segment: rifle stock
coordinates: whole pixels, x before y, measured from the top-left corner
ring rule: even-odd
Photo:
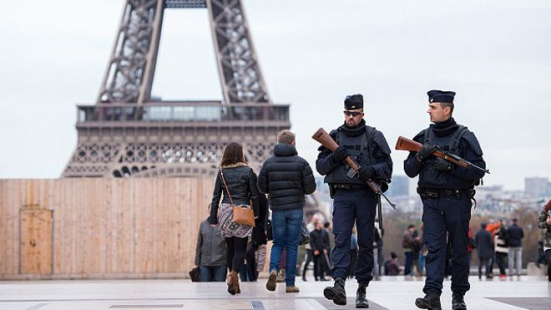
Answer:
[[[331,137],[323,128],[319,128],[316,132],[312,137],[315,140],[331,151],[333,152],[338,146],[338,145]],[[349,155],[345,160],[353,170],[357,172],[359,169],[359,167],[355,162]]]

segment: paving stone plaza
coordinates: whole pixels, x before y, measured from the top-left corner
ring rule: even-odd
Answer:
[[[232,297],[225,291],[226,283],[193,283],[186,279],[172,280],[64,280],[42,281],[0,281],[0,310],[62,310],[67,309],[88,310],[111,309],[214,309],[248,310],[297,309],[303,310],[342,309],[354,309],[356,283],[352,280],[347,281],[348,304],[344,306],[337,306],[323,297],[322,290],[331,282],[296,281],[301,293],[292,294],[286,293],[284,285],[280,282],[275,292],[270,292],[265,289],[265,279],[255,282],[241,283],[241,294]],[[498,278],[487,280],[470,276],[471,289],[466,296],[466,302],[469,310],[510,309],[551,309],[551,284],[542,276],[524,276],[520,278],[513,277],[501,282]],[[368,297],[370,301],[370,309],[415,309],[414,300],[421,295],[424,278],[406,278],[397,275],[396,277],[384,277],[379,281],[372,281],[368,290]],[[445,281],[441,300],[443,309],[451,309],[450,281]]]

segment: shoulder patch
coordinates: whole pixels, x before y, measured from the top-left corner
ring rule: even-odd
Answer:
[[[476,137],[472,131],[466,130],[466,131],[462,138],[463,139],[465,140],[477,155],[481,156],[483,153],[480,145]]]

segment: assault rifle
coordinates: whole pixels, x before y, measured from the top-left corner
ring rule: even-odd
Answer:
[[[378,184],[372,181],[368,181],[367,184],[378,197],[378,211],[379,228],[383,231],[382,207],[381,196],[385,198],[392,208],[395,209],[395,204],[393,203],[386,197]],[[313,139],[317,141],[332,152],[339,146],[323,128],[319,128],[316,132],[312,137]],[[358,165],[349,155],[345,160],[351,168],[347,173],[348,178],[352,178],[358,173],[359,167]]]
[[[472,167],[480,170],[486,173],[490,174],[490,170],[482,168],[454,154],[444,151],[440,150],[436,150],[432,155],[442,158],[448,161],[465,168]],[[423,145],[420,143],[402,136],[399,136],[395,148],[397,150],[402,150],[418,152]]]

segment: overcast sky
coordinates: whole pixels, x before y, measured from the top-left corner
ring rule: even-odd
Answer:
[[[551,1],[519,1],[497,0],[475,1],[401,1],[243,0],[260,64],[272,99],[275,103],[291,103],[292,128],[297,134],[298,152],[314,166],[318,144],[309,137],[320,127],[330,130],[342,124],[343,99],[348,94],[363,93],[367,123],[383,131],[392,149],[399,135],[412,137],[429,124],[426,92],[432,88],[457,91],[454,118],[475,132],[482,146],[490,174],[485,179],[485,185],[502,185],[507,189],[524,189],[524,177],[551,177],[551,18]],[[124,0],[57,0],[53,1],[25,0],[0,0],[0,148],[0,178],[58,178],[76,147],[76,104],[91,104],[95,103],[119,26]],[[207,11],[203,10],[168,10],[165,14],[159,58],[152,94],[165,100],[222,99],[220,84],[216,67]],[[402,174],[406,152],[393,150],[394,174]]]

